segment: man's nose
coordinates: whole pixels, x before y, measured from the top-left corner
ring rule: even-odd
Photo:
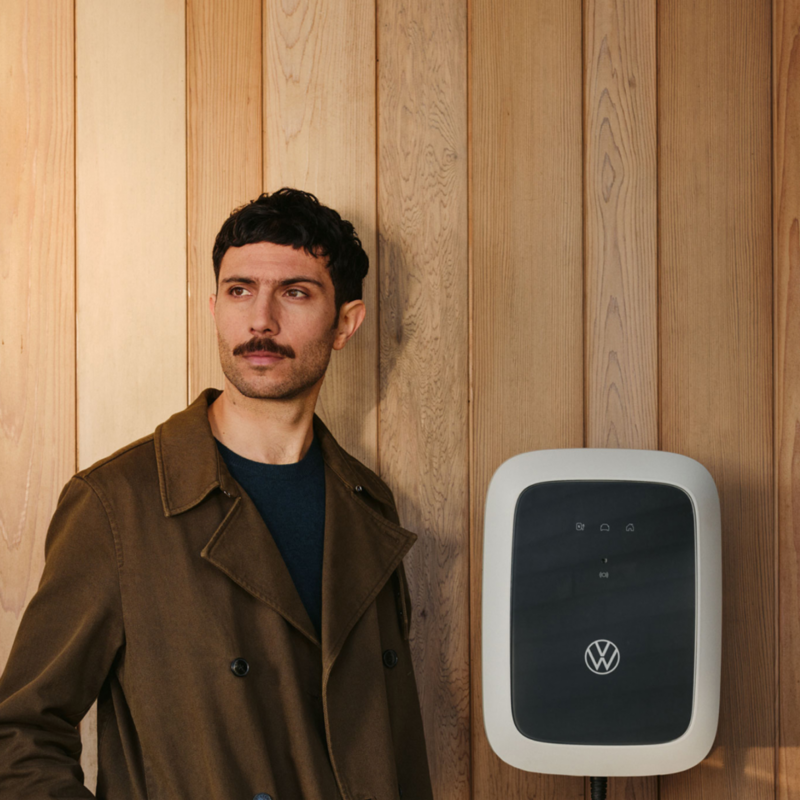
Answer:
[[[269,332],[276,336],[279,332],[280,328],[277,305],[270,293],[263,296],[259,296],[253,306],[253,316],[251,320],[251,328],[254,332],[261,333]]]

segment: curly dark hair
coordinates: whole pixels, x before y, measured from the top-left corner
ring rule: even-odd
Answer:
[[[224,255],[229,248],[260,242],[267,242],[301,248],[314,257],[325,257],[335,291],[335,302],[337,314],[343,303],[362,298],[362,282],[368,271],[370,261],[351,223],[343,218],[334,210],[321,204],[313,194],[284,186],[271,194],[264,193],[254,200],[234,210],[222,226],[216,238],[213,249],[213,263],[216,281],[218,286],[220,266]]]

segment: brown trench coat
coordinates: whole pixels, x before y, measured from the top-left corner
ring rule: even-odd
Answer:
[[[99,798],[246,800],[266,794],[275,800],[428,800],[432,794],[418,698],[408,642],[410,604],[401,561],[417,537],[400,526],[391,491],[378,476],[344,451],[316,415],[313,422],[325,461],[326,504],[321,643],[258,510],[224,466],[207,420],[207,407],[220,391],[206,388],[191,405],[145,437],[75,475],[63,490],[46,539],[46,563],[40,586],[23,617],[0,687],[0,798],[89,798],[78,762],[81,746],[76,726],[98,697]],[[245,659],[250,670],[240,678],[231,668],[235,659]]]

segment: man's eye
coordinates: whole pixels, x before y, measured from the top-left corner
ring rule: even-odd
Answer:
[[[292,292],[299,292],[299,295],[305,297],[307,295],[304,291],[297,288],[294,288],[287,291]],[[298,295],[294,295],[294,296],[298,296]]]
[[[243,296],[243,295],[236,293],[240,290],[244,292],[247,290],[244,287],[240,286],[234,286],[229,290],[229,294],[233,295],[231,296],[239,297]]]

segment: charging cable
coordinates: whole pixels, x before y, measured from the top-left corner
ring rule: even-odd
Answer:
[[[591,777],[590,780],[591,796],[591,800],[606,800],[607,786],[607,777]]]

